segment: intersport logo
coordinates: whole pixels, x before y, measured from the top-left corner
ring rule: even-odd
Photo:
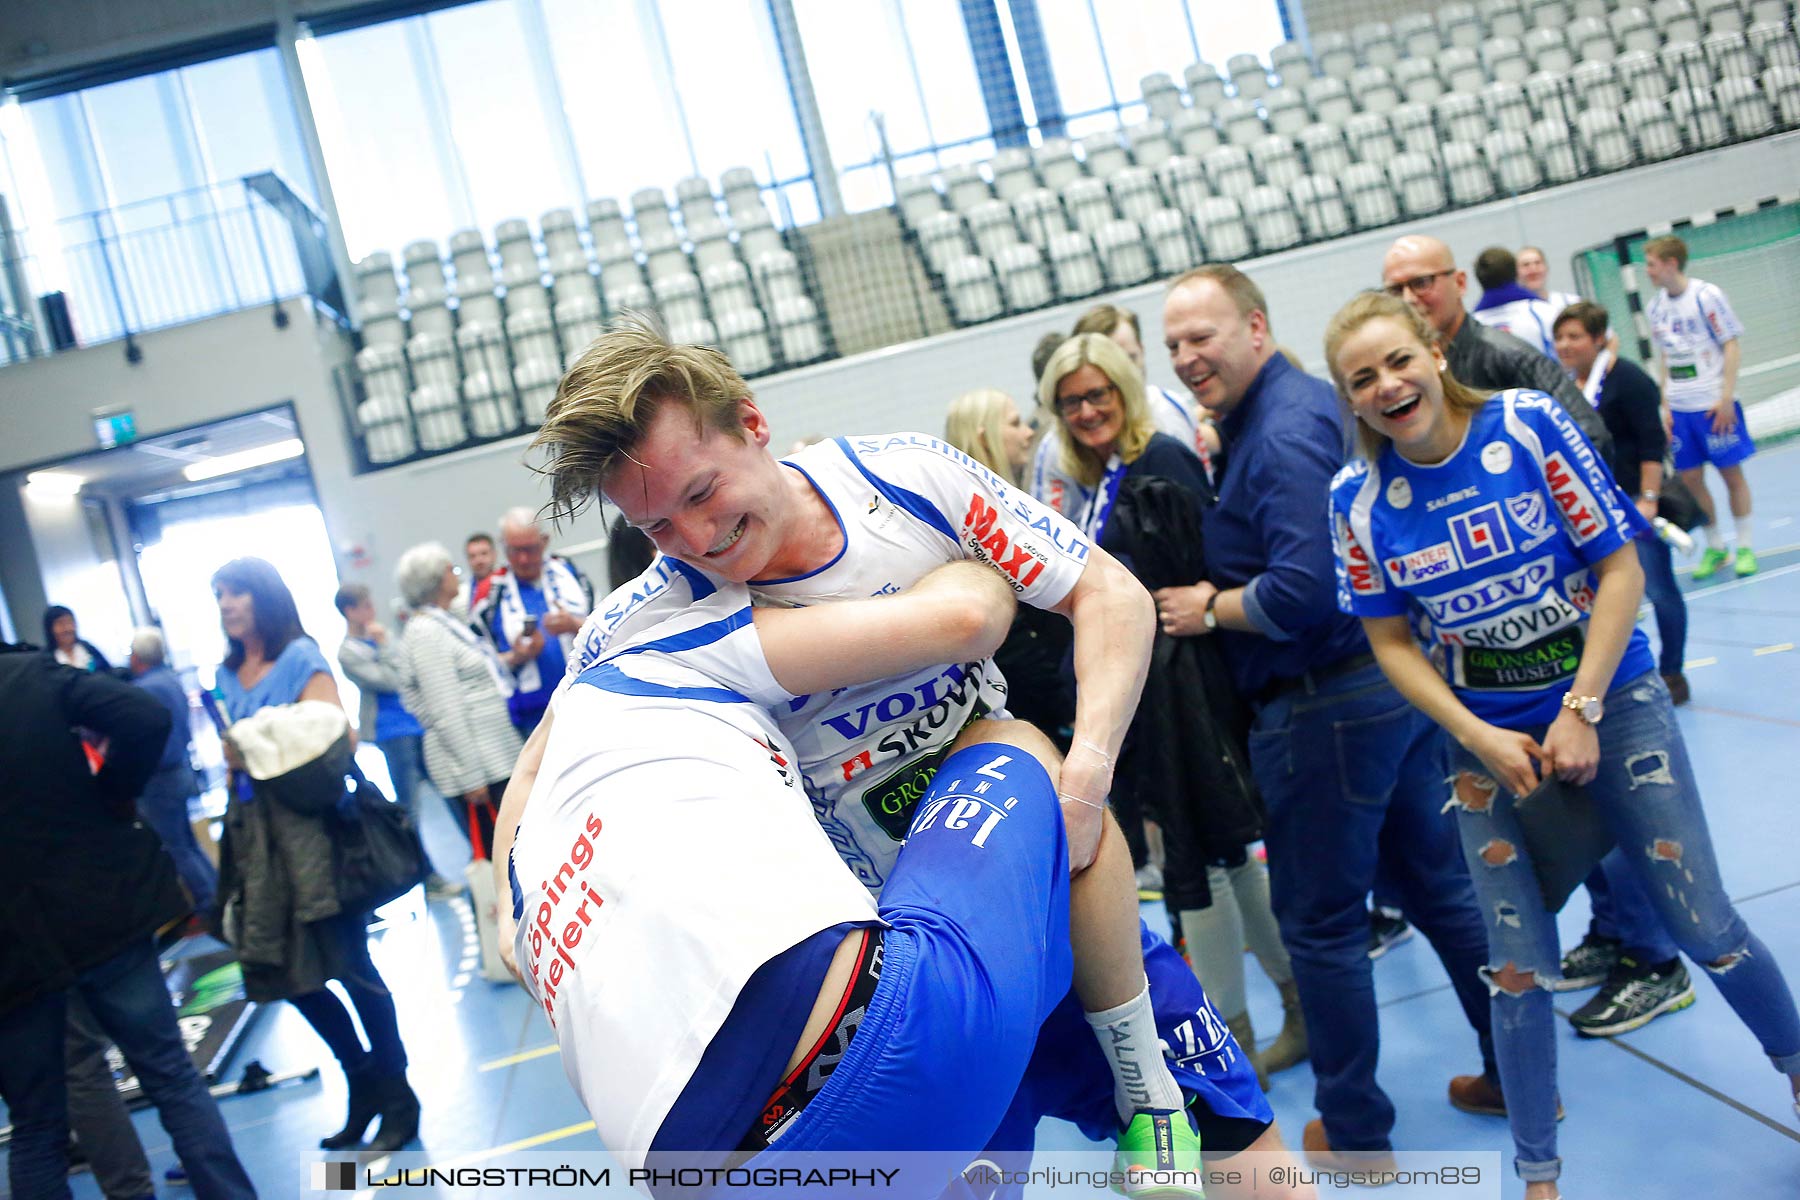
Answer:
[[[1547,556],[1530,561],[1516,571],[1483,580],[1479,583],[1433,596],[1420,597],[1420,602],[1435,622],[1442,623],[1471,619],[1538,596],[1554,574],[1554,558]]]

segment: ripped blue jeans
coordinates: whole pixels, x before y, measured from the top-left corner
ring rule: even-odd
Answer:
[[[1619,686],[1605,698],[1605,717],[1599,726],[1600,770],[1586,792],[1605,814],[1625,858],[1651,897],[1659,917],[1683,953],[1707,970],[1725,998],[1783,1074],[1800,1073],[1800,1013],[1775,961],[1735,911],[1721,881],[1700,798],[1665,684],[1653,671]],[[1560,977],[1560,951],[1555,920],[1542,901],[1509,792],[1496,787],[1478,758],[1452,742],[1453,796],[1463,848],[1487,926],[1492,1023],[1497,1058],[1516,1150],[1515,1168],[1524,1181],[1555,1180],[1561,1172],[1556,1143],[1556,1030],[1549,981]],[[1541,740],[1545,729],[1525,730]]]

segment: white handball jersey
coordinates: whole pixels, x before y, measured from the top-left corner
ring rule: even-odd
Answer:
[[[1023,603],[1052,608],[1070,593],[1085,566],[1090,544],[1072,525],[958,450],[925,434],[838,438],[804,449],[785,462],[806,475],[837,516],[845,542],[840,555],[803,577],[757,582],[751,587],[759,603],[801,606],[825,600],[866,598],[904,590],[942,563],[971,558],[991,564],[1011,582]],[[939,666],[876,683],[792,700],[775,708],[775,719],[794,745],[818,822],[850,870],[873,892],[883,886],[904,837],[911,812],[950,742],[970,720],[1004,709],[1007,685],[991,659]],[[653,614],[712,592],[713,582],[691,566],[660,558],[649,571],[601,605],[577,639],[576,672]]]
[[[1553,328],[1555,319],[1561,310],[1548,300],[1534,298],[1514,301],[1470,313],[1474,318],[1488,327],[1501,330],[1521,339],[1551,359],[1556,360]]]
[[[1682,292],[1674,297],[1661,290],[1649,304],[1648,315],[1652,333],[1666,361],[1668,377],[1667,396],[1671,408],[1678,411],[1706,411],[1723,398],[1724,344],[1743,335],[1743,327],[1720,287],[1691,276]]]
[[[527,989],[552,1022],[568,1079],[592,1115],[601,1140],[630,1167],[638,1165],[751,975],[763,964],[822,930],[847,922],[877,923],[875,904],[823,835],[793,768],[794,753],[765,710],[793,699],[772,679],[753,625],[748,593],[741,588],[715,591],[634,637],[619,639],[564,687],[532,796],[512,851],[512,868],[523,901],[514,946]]]
[[[1028,490],[1034,498],[1067,519],[1075,520],[1092,501],[1093,490],[1085,487],[1060,468],[1060,440],[1052,428],[1040,438],[1029,466]],[[1146,384],[1146,399],[1157,431],[1167,434],[1197,454],[1205,463],[1209,456],[1200,440],[1198,418],[1193,403],[1155,384]]]

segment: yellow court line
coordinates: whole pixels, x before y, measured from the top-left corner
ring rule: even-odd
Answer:
[[[1754,656],[1762,656],[1795,650],[1795,643],[1786,642],[1758,648],[1753,651]]]
[[[1692,670],[1718,664],[1718,657],[1706,657],[1703,658],[1688,660],[1683,664],[1684,670]]]
[[[426,1169],[451,1170],[480,1163],[503,1155],[526,1150],[554,1141],[594,1131],[595,1127],[591,1120],[518,1140],[499,1146],[467,1154],[441,1162],[427,1164],[425,1168],[406,1168],[410,1170]],[[390,1184],[399,1177],[396,1172],[381,1181],[384,1185]]]
[[[560,1053],[560,1047],[555,1044],[548,1045],[491,1061],[478,1066],[478,1072],[485,1072],[503,1068],[550,1055]]]

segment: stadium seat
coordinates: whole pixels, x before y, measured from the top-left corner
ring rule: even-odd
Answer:
[[[1722,80],[1715,90],[1718,103],[1729,119],[1734,133],[1738,138],[1751,138],[1761,136],[1775,129],[1775,115],[1768,98],[1763,93],[1757,79],[1732,76]]]
[[[1497,129],[1508,129],[1523,133],[1535,119],[1529,100],[1522,86],[1497,80],[1483,89],[1479,97],[1490,126]]]
[[[1793,26],[1781,22],[1761,21],[1751,25],[1747,35],[1747,41],[1751,51],[1765,68],[1783,64],[1800,67],[1800,41]]]
[[[1015,213],[1022,207],[1046,202],[1056,210],[1057,222],[1061,223],[1060,205],[1053,194],[1044,189],[1034,189],[1016,198],[1010,203],[997,200],[978,206],[965,216],[968,232],[973,239],[978,253],[989,258],[996,256],[1000,249],[1019,241],[1014,219]],[[955,261],[955,255],[948,261]]]
[[[452,235],[449,243],[451,265],[455,272],[458,295],[484,290],[493,291],[495,284],[492,264],[483,235],[476,229],[463,229]]]
[[[1202,253],[1207,260],[1230,262],[1242,260],[1254,252],[1254,244],[1238,201],[1229,197],[1217,196],[1203,202],[1194,215],[1194,222],[1202,244]]]
[[[1153,277],[1154,269],[1150,252],[1136,221],[1120,219],[1109,222],[1094,232],[1093,237],[1096,252],[1110,285],[1116,288],[1142,283]]]
[[[1192,157],[1198,157],[1221,143],[1222,139],[1212,116],[1211,110],[1189,109],[1179,114],[1171,130],[1176,146],[1176,153]]]
[[[1132,161],[1139,167],[1154,168],[1178,151],[1164,120],[1152,118],[1126,127],[1124,131]]]
[[[586,253],[578,247],[573,250],[565,250],[550,262],[553,303],[559,305],[571,300],[586,298],[598,303],[599,295],[597,282]],[[459,312],[460,319],[466,322],[470,316],[465,307]]]
[[[556,358],[527,359],[516,364],[513,373],[514,384],[518,394],[522,417],[526,425],[534,427],[542,424],[564,368]]]
[[[514,401],[509,365],[502,358],[495,369],[471,369],[461,383],[462,395],[471,433],[478,438],[495,438],[511,433],[520,427],[518,408]],[[470,358],[465,352],[465,364]]]
[[[732,260],[706,268],[700,278],[711,312],[716,316],[732,309],[754,307],[756,303],[749,272],[740,261]],[[956,223],[955,253],[967,253],[961,236],[961,220],[956,214],[940,214]],[[934,269],[941,270],[940,263],[948,260],[949,254],[932,263]]]
[[[774,356],[769,338],[766,319],[760,310],[752,307],[733,309],[719,314],[716,324],[721,348],[741,375],[752,376],[771,369],[774,365]]]
[[[671,340],[678,344],[709,346],[717,347],[718,337],[716,327],[712,321],[704,317],[683,321],[670,321],[668,327]]]
[[[1550,118],[1534,123],[1528,134],[1535,156],[1548,181],[1553,184],[1569,182],[1580,177],[1582,170],[1570,132],[1569,121]]]
[[[1612,64],[1614,75],[1627,99],[1650,98],[1660,101],[1668,89],[1668,82],[1659,57],[1648,52],[1628,51],[1621,54]]]
[[[695,269],[703,274],[706,269],[722,262],[737,261],[737,252],[731,240],[729,231],[721,219],[715,215],[709,218],[703,215],[686,224],[686,231],[693,245],[692,257]]]
[[[1372,229],[1392,224],[1400,219],[1400,213],[1393,189],[1384,171],[1374,163],[1355,163],[1342,175],[1342,190],[1355,225],[1359,229]]]
[[[1405,58],[1395,65],[1392,75],[1396,87],[1405,101],[1411,103],[1431,104],[1444,94],[1444,87],[1438,75],[1436,62],[1430,57]]]
[[[434,303],[409,306],[407,349],[409,360],[413,355],[413,345],[420,337],[433,337],[448,340],[453,336],[455,329],[455,315],[444,301]],[[543,306],[542,289],[538,288],[539,306]]]
[[[1034,244],[1018,243],[1004,249],[995,261],[995,268],[1008,311],[1021,312],[1041,307],[1052,302],[1055,295],[1042,252]]]
[[[709,180],[701,176],[692,176],[680,180],[676,186],[676,203],[685,229],[692,221],[718,217],[718,200],[713,191]]]
[[[1488,82],[1477,51],[1462,47],[1448,47],[1438,55],[1435,64],[1440,78],[1448,91],[1460,91],[1475,94]]]
[[[403,400],[408,390],[404,354],[400,346],[389,344],[366,346],[355,355],[355,365],[368,399]]]
[[[618,241],[627,240],[627,233],[624,218],[618,201],[611,197],[602,197],[589,202],[585,213],[589,231],[590,244],[596,247]]]
[[[1782,126],[1790,128],[1800,124],[1800,66],[1786,63],[1780,63],[1766,69],[1762,77],[1763,92],[1774,104],[1777,116]]]
[[[505,322],[506,338],[512,349],[514,361],[545,358],[560,361],[553,319],[548,309],[529,309],[509,313]],[[693,308],[699,312],[699,281],[692,280]],[[661,308],[665,316],[676,319],[669,309]],[[686,308],[678,308],[676,312],[684,312]]]
[[[1444,5],[1436,11],[1436,21],[1444,45],[1475,49],[1486,34],[1473,5],[1459,2]]]
[[[1700,46],[1693,43],[1671,43],[1665,45],[1659,56],[1663,71],[1671,90],[1676,91],[1708,89],[1716,81],[1711,65]]]
[[[1037,172],[1045,187],[1053,191],[1059,191],[1083,175],[1083,169],[1075,154],[1074,145],[1066,139],[1060,138],[1047,139],[1035,152]]]
[[[1245,197],[1243,204],[1246,219],[1260,252],[1267,253],[1291,247],[1302,241],[1304,235],[1289,194],[1285,188],[1263,185],[1255,188]]]
[[[945,211],[933,214],[915,229],[921,253],[929,267],[940,275],[948,262],[969,253],[964,218],[958,213]]]
[[[1446,141],[1459,141],[1478,146],[1492,128],[1479,98],[1459,93],[1444,97],[1434,108],[1436,120],[1441,138]]]
[[[586,301],[558,303],[552,313],[564,351],[566,368],[604,331],[601,303],[596,299],[591,302]]]
[[[1307,240],[1316,241],[1337,237],[1350,231],[1351,223],[1337,179],[1331,176],[1307,175],[1296,182],[1291,190],[1294,208],[1300,219]]]
[[[1567,26],[1573,18],[1569,7],[1565,0],[1526,0],[1525,6],[1529,28],[1560,30]]]
[[[1302,43],[1292,41],[1283,41],[1272,48],[1269,58],[1270,67],[1283,85],[1296,89],[1315,76],[1312,61]]]
[[[1620,48],[1606,22],[1590,17],[1574,20],[1566,32],[1566,45],[1577,62],[1610,62],[1616,58]],[[1553,66],[1546,66],[1540,69],[1559,69]]]
[[[1065,231],[1052,236],[1047,251],[1058,296],[1065,301],[1090,296],[1105,288],[1105,279],[1089,235],[1075,231]]]
[[[1443,211],[1448,201],[1436,160],[1425,154],[1414,152],[1402,152],[1389,163],[1387,169],[1392,184],[1409,216],[1416,217]]]
[[[391,346],[398,349],[403,346],[407,336],[407,331],[399,309],[394,306],[380,308],[365,300],[358,303],[358,316],[361,323],[360,330],[364,346]]]
[[[1336,179],[1352,161],[1349,149],[1345,142],[1343,132],[1338,127],[1324,124],[1312,124],[1301,131],[1295,140],[1306,161],[1308,170],[1312,175]]]
[[[398,309],[399,304],[399,284],[391,255],[385,252],[375,252],[358,261],[353,268],[357,290],[363,306],[374,314]]]
[[[1096,182],[1101,181],[1130,165],[1130,158],[1120,140],[1119,131],[1115,129],[1095,133],[1083,138],[1081,144],[1087,172]]]
[[[1621,169],[1632,164],[1634,160],[1633,148],[1616,109],[1591,108],[1584,111],[1579,115],[1577,126],[1581,143],[1595,170],[1608,171]]]
[[[1090,235],[1100,226],[1117,218],[1106,182],[1098,178],[1087,178],[1073,182],[1063,190],[1063,206],[1075,227]]]
[[[1629,101],[1621,107],[1621,115],[1627,134],[1636,143],[1638,155],[1643,161],[1655,161],[1679,155],[1683,150],[1681,135],[1672,115],[1661,98],[1645,96]]]
[[[1359,59],[1364,65],[1391,68],[1398,62],[1402,52],[1395,41],[1392,29],[1385,21],[1371,21],[1357,24],[1352,30],[1352,45]]]
[[[1135,166],[1117,173],[1108,182],[1114,205],[1121,216],[1128,220],[1141,222],[1154,212],[1164,207],[1164,200],[1154,172],[1146,166]]]
[[[1371,66],[1360,68],[1352,74],[1348,84],[1349,90],[1357,105],[1364,112],[1382,113],[1390,111],[1401,103],[1399,94],[1393,83],[1390,72],[1385,67]]]
[[[1346,143],[1357,161],[1383,166],[1399,151],[1387,115],[1379,113],[1361,113],[1350,120],[1344,129]]]
[[[1265,135],[1268,131],[1260,111],[1254,103],[1246,99],[1230,98],[1220,103],[1214,110],[1214,117],[1226,142],[1244,145]]]
[[[1180,212],[1165,208],[1151,215],[1144,223],[1144,233],[1160,277],[1169,278],[1179,274],[1198,264],[1200,260],[1198,247],[1186,217]]]
[[[1710,147],[1723,144],[1731,138],[1724,114],[1719,105],[1714,87],[1676,90],[1669,96],[1669,106],[1690,147]]]
[[[1358,66],[1356,55],[1348,35],[1334,30],[1313,35],[1311,41],[1319,74],[1346,81]]]
[[[415,333],[409,338],[406,348],[406,356],[411,368],[411,377],[415,391],[422,388],[433,387],[449,392],[453,398],[460,383],[454,339],[449,333]]]
[[[1211,190],[1218,196],[1241,197],[1256,185],[1256,181],[1247,150],[1242,145],[1225,145],[1208,152],[1201,160]]]
[[[1317,122],[1342,127],[1356,112],[1356,107],[1350,96],[1347,84],[1343,79],[1332,76],[1325,76],[1308,83],[1303,90],[1308,106]]]
[[[407,281],[407,301],[409,309],[441,303],[448,294],[444,265],[438,244],[429,238],[410,242],[403,250],[404,269]],[[529,229],[525,235],[529,241]]]
[[[1525,92],[1538,119],[1557,119],[1569,126],[1573,125],[1579,106],[1568,73],[1540,72],[1526,81]]]
[[[1744,16],[1736,0],[1697,0],[1697,9],[1703,33],[1730,32],[1742,33],[1745,28]]]
[[[1607,23],[1618,50],[1639,49],[1652,51],[1660,47],[1663,39],[1646,10],[1640,7],[1633,5],[1613,11],[1607,19]]]
[[[1486,8],[1483,14],[1488,37],[1509,37],[1521,40],[1529,27],[1525,13],[1518,0],[1500,0]]]
[[[1149,115],[1165,121],[1173,119],[1183,106],[1181,93],[1172,76],[1165,72],[1157,72],[1143,76],[1140,82],[1140,90]]]
[[[826,346],[823,331],[816,307],[811,300],[802,294],[780,298],[774,306],[773,321],[786,365],[794,366],[816,361],[826,354]]]
[[[635,292],[640,289],[647,292],[648,287],[636,258],[627,255],[602,263],[600,282],[603,298],[611,310],[617,311],[620,305],[615,297],[622,292]]]
[[[1270,90],[1263,98],[1262,102],[1269,130],[1274,133],[1291,137],[1312,120],[1303,95],[1298,87],[1291,87],[1283,85]]]
[[[1474,90],[1465,87],[1456,89],[1465,92],[1472,90],[1477,92],[1489,80],[1521,82],[1530,74],[1530,67],[1520,40],[1512,37],[1494,37],[1483,42],[1480,48],[1480,58],[1487,77]]]
[[[371,399],[356,406],[356,423],[362,439],[365,455],[372,464],[384,465],[402,460],[415,453],[416,448],[405,398],[401,396]]]
[[[647,233],[640,229],[640,243],[646,258],[646,271],[653,289],[659,280],[666,277],[692,273],[692,265],[687,255],[680,233],[672,227],[652,224]]]
[[[672,226],[668,198],[661,188],[652,186],[640,189],[631,195],[630,204],[633,221],[641,234],[646,226]]]
[[[1001,221],[996,213],[993,217],[993,226],[978,226],[972,213],[970,224],[979,250],[991,258],[997,258],[999,247],[1017,240],[1018,231],[1023,231],[1024,239],[1045,250],[1052,236],[1070,228],[1060,199],[1046,187],[1024,193],[1013,202],[1010,217],[1016,218],[1016,228],[1013,220]]]
[[[931,176],[917,175],[900,177],[895,183],[896,203],[902,222],[909,227],[918,228],[932,215],[944,211],[945,202]]]
[[[1714,33],[1706,36],[1701,43],[1702,50],[1716,78],[1722,81],[1734,77],[1754,81],[1761,68],[1744,35],[1729,33]]]
[[[1271,134],[1251,144],[1248,148],[1257,177],[1265,183],[1285,190],[1307,172],[1292,140],[1285,136]]]
[[[1442,48],[1442,40],[1433,17],[1426,12],[1416,12],[1397,17],[1393,23],[1393,34],[1402,51],[1402,61],[1408,58],[1429,58],[1437,54]]]
[[[994,198],[990,185],[977,164],[960,164],[943,169],[940,176],[943,191],[950,207],[956,211],[966,213],[976,206]]]
[[[457,323],[459,328],[471,322],[498,326],[502,319],[502,305],[490,279],[489,285],[483,288],[479,280],[466,282],[459,280],[456,286],[457,306]],[[585,255],[579,255],[579,260],[584,269],[592,269]]]
[[[1266,65],[1255,55],[1246,53],[1231,56],[1227,62],[1227,69],[1236,96],[1246,100],[1254,100],[1260,97],[1267,91],[1269,83]]]
[[[804,296],[804,291],[797,260],[790,251],[776,250],[763,254],[750,264],[753,283],[765,311],[772,310],[775,301],[785,298]]]
[[[753,268],[756,261],[765,254],[785,250],[784,242],[780,233],[774,226],[766,210],[759,205],[756,209],[734,212],[733,219],[736,230],[739,255],[745,263]]]
[[[1438,154],[1439,141],[1432,109],[1421,104],[1404,104],[1395,109],[1389,116],[1391,128],[1402,152],[1422,153],[1434,157]]]
[[[495,235],[501,270],[501,283],[510,291],[526,287],[541,280],[543,270],[536,244],[528,224],[523,219],[511,219],[500,223],[496,228]]]
[[[1562,28],[1533,28],[1525,37],[1523,44],[1534,73],[1565,73],[1573,68],[1574,58]],[[1599,29],[1599,36],[1607,37],[1603,25]]]
[[[1190,213],[1196,210],[1200,202],[1213,194],[1199,159],[1185,155],[1172,157],[1159,171],[1164,193],[1173,207],[1185,213]]]
[[[1450,141],[1443,144],[1441,152],[1451,203],[1463,206],[1481,203],[1493,198],[1496,190],[1493,175],[1476,144],[1462,141]]]
[[[720,177],[720,193],[724,199],[727,211],[735,221],[741,214],[767,210],[763,202],[761,188],[753,171],[747,167],[738,166],[727,169]]]
[[[648,311],[654,307],[654,298],[648,286],[640,280],[634,281],[625,281],[615,288],[608,288],[603,285],[604,298],[609,311],[615,315],[624,311]]]
[[[1650,9],[1651,22],[1663,41],[1699,41],[1701,34],[1699,20],[1691,0],[1655,0]],[[1657,47],[1644,47],[1652,51]]]
[[[1189,65],[1184,71],[1184,82],[1189,98],[1189,108],[1208,112],[1228,95],[1226,82],[1216,66],[1202,60]]]
[[[1039,186],[1029,150],[1022,147],[1008,147],[1000,150],[990,163],[995,194],[999,199],[1009,202],[1024,192]]]
[[[1570,85],[1582,109],[1605,108],[1616,112],[1625,102],[1625,93],[1617,78],[1614,63],[1589,61],[1580,64],[1570,73]]]
[[[1516,129],[1496,129],[1483,142],[1483,152],[1500,188],[1511,193],[1521,193],[1540,187],[1544,179],[1525,133]]]
[[[1613,8],[1612,0],[1572,0],[1570,7],[1571,19],[1578,19],[1588,17],[1604,20],[1610,17]]]
[[[1743,7],[1745,20],[1753,27],[1756,23],[1781,23],[1791,20],[1795,15],[1795,6],[1788,0],[1749,0]]]
[[[461,445],[470,439],[462,414],[460,400],[460,381],[447,385],[434,385],[418,388],[412,394],[409,401],[420,449],[433,453],[442,452]]]

